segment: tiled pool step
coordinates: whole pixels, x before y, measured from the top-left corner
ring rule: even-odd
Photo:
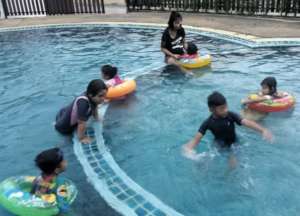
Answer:
[[[98,123],[92,123],[90,127],[87,130],[87,135],[94,139],[92,143],[88,145],[80,143],[76,137],[74,137],[74,151],[83,167],[88,179],[95,188],[107,202],[109,204],[117,211],[123,215],[134,216],[183,216],[170,207],[166,205],[153,195],[146,191],[127,176],[121,168],[117,165],[112,156],[105,146],[102,135],[102,126]]]

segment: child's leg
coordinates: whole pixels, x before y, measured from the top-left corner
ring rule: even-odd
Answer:
[[[181,70],[181,71],[186,73],[193,74],[192,72],[188,70],[181,66],[175,58],[171,57],[166,57],[166,59],[165,59],[167,64],[171,65],[175,65],[179,67]]]

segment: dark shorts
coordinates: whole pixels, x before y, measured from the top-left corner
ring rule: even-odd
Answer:
[[[67,135],[72,134],[76,127],[76,125],[72,126],[70,124],[70,119],[71,117],[69,112],[68,114],[68,109],[64,108],[60,110],[56,116],[55,129],[62,134],[63,134]]]

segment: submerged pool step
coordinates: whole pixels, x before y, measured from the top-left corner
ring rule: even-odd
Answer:
[[[93,139],[92,143],[88,145],[80,143],[76,137],[74,137],[74,150],[86,173],[90,182],[92,183],[95,188],[108,203],[117,211],[123,215],[151,216],[183,216],[170,207],[166,205],[153,195],[145,190],[128,177],[124,171],[117,165],[110,153],[105,146],[102,135],[102,125],[94,123],[92,126],[87,129],[87,135]]]

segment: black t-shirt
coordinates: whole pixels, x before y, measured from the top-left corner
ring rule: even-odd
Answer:
[[[76,128],[78,120],[83,121],[87,121],[92,114],[92,110],[96,108],[95,107],[89,100],[82,98],[78,99],[75,99],[72,103],[65,107],[60,110],[56,117],[56,121],[55,128],[60,132],[64,134],[72,133],[75,128]],[[73,107],[75,102],[76,102],[77,110],[77,114],[75,117],[75,124],[71,124],[72,113]]]
[[[235,125],[234,123],[238,123],[236,124],[241,125],[242,118],[237,114],[233,112],[228,112],[228,115],[224,118],[216,117],[212,115],[203,122],[198,131],[203,135],[205,134],[207,130],[210,130],[213,134],[214,135],[216,140],[221,142],[222,143],[226,146],[230,146],[236,140]]]
[[[179,28],[181,29],[177,30],[176,36],[174,39],[170,37],[169,28],[166,28],[162,36],[161,43],[161,47],[164,48],[165,48],[174,54],[176,54],[180,55],[184,54],[184,46],[185,32],[184,28]]]

